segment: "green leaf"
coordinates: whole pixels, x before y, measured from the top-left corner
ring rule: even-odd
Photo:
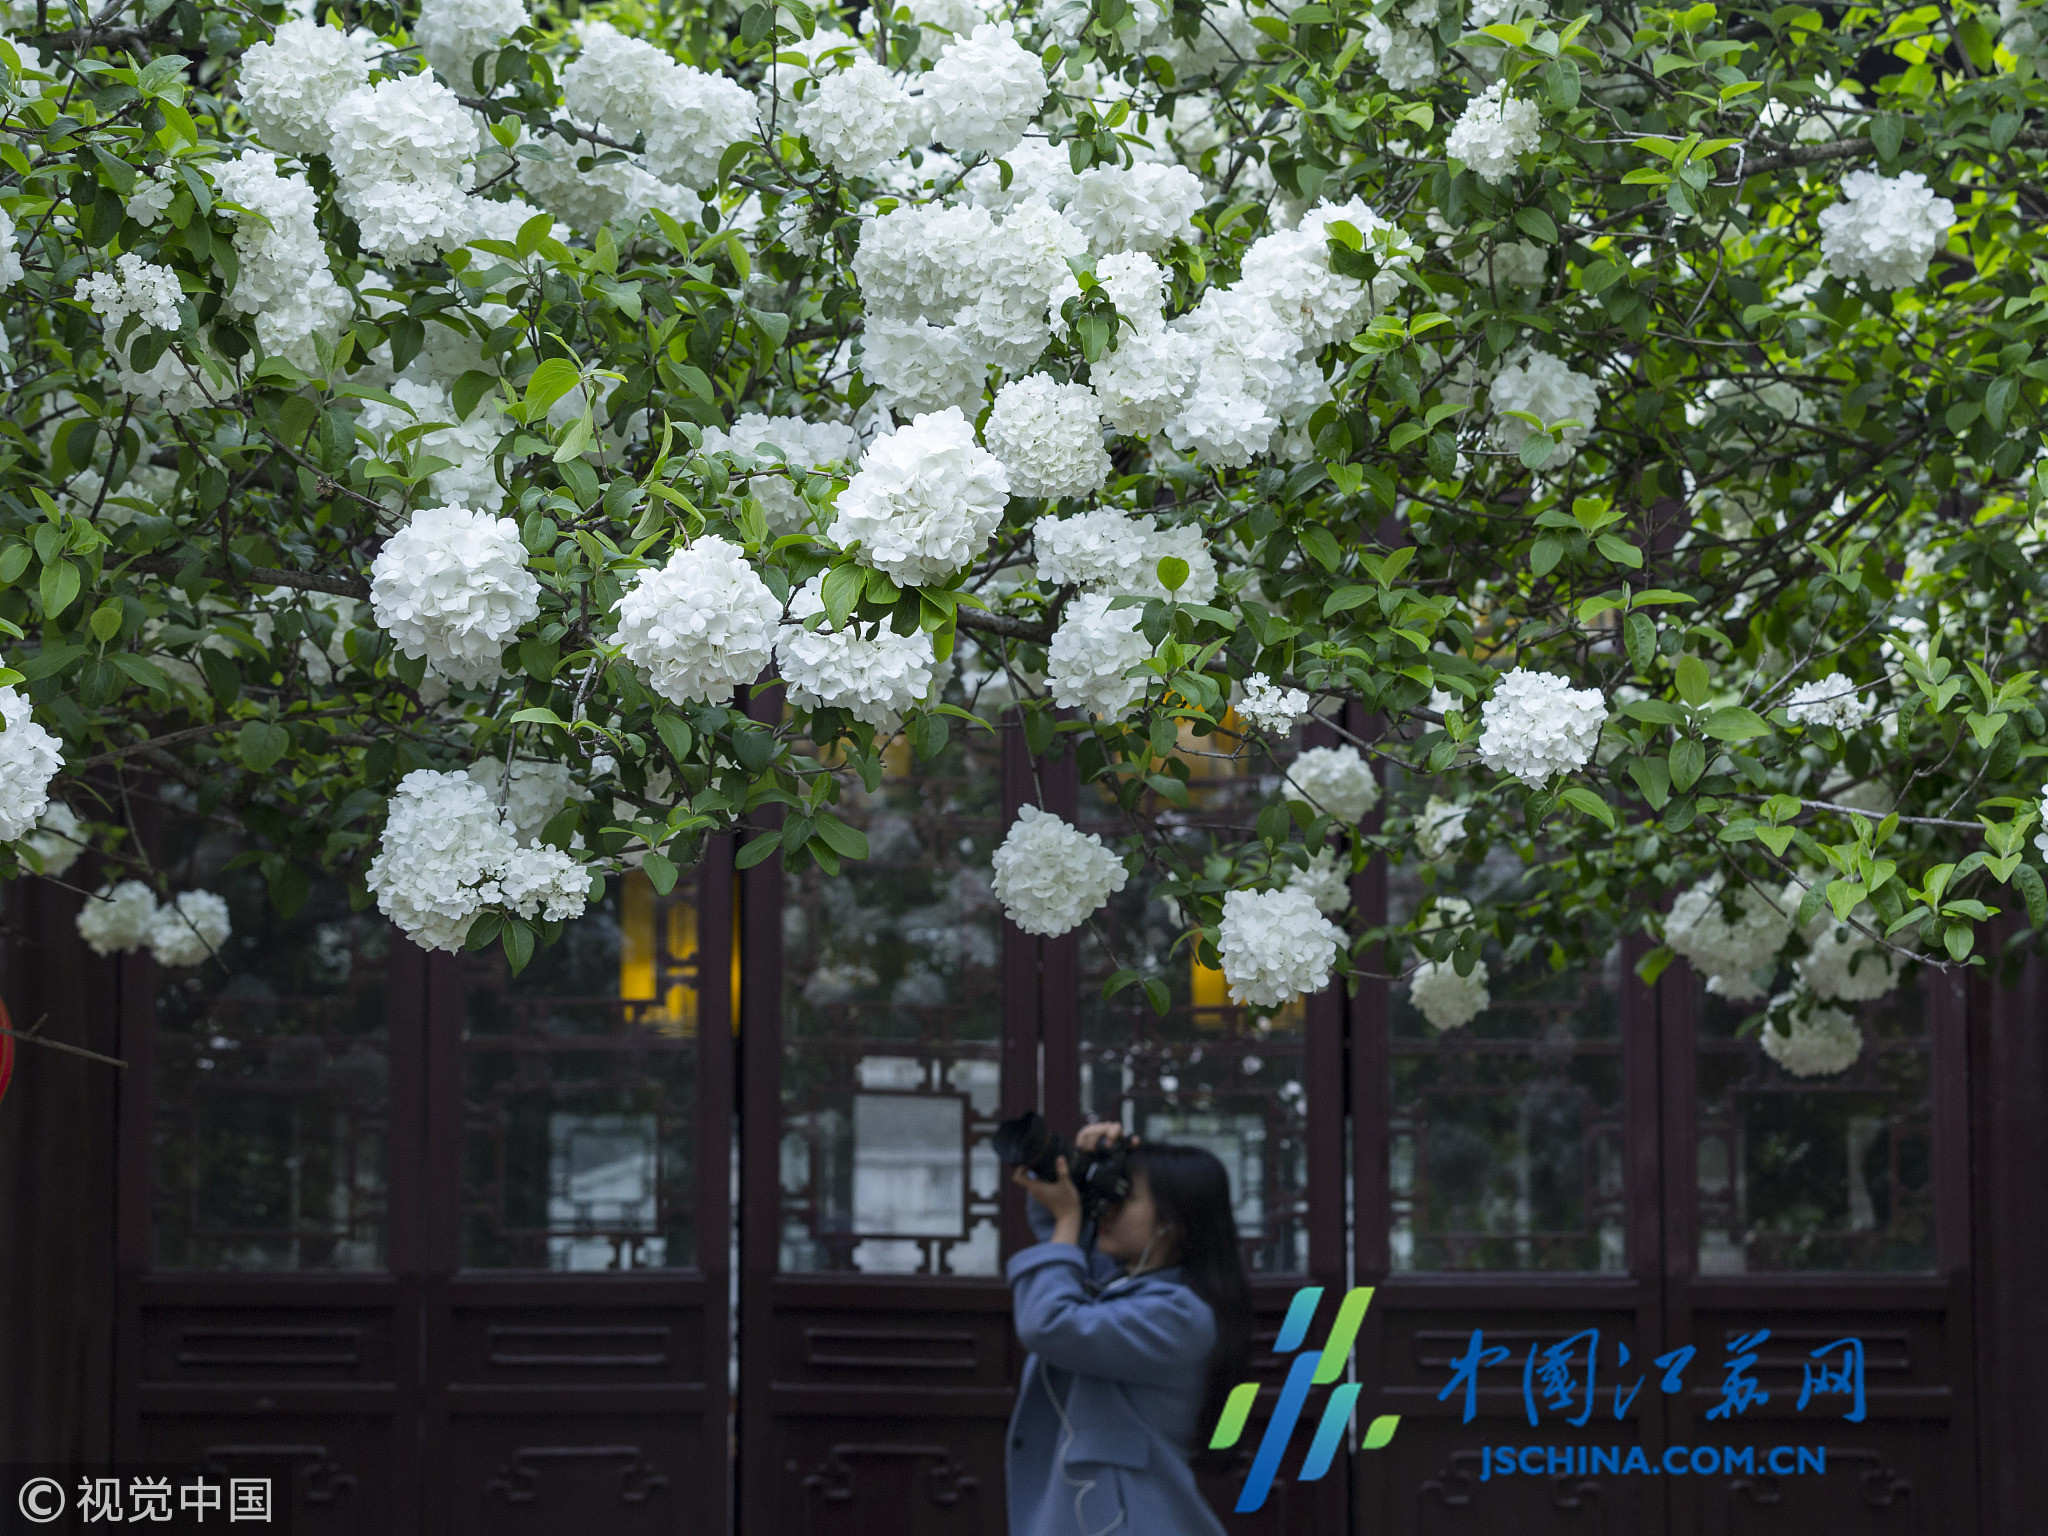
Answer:
[[[1704,719],[1703,728],[1708,735],[1723,741],[1741,741],[1768,734],[1771,728],[1767,722],[1751,710],[1738,706],[1725,706],[1714,710]]]
[[[1543,244],[1552,245],[1558,243],[1559,233],[1556,225],[1549,214],[1538,208],[1528,207],[1516,211],[1515,219],[1516,227]],[[1577,69],[1567,63],[1564,67],[1572,69],[1575,82]]]
[[[738,869],[744,870],[759,864],[775,853],[781,846],[781,836],[779,832],[763,833],[741,848],[735,858],[735,864]]]
[[[1705,748],[1697,739],[1685,738],[1675,743],[1670,754],[1671,779],[1674,785],[1682,792],[1690,790],[1703,774],[1705,767]]]
[[[514,918],[506,921],[501,937],[510,973],[516,977],[531,960],[535,947],[535,933],[531,926],[523,920]]]
[[[666,896],[674,888],[680,873],[675,863],[662,853],[650,850],[643,856],[642,867],[651,884],[659,895]]]
[[[1633,568],[1640,568],[1643,563],[1643,556],[1637,548],[1615,535],[1601,533],[1594,541],[1597,548],[1613,562]]]
[[[2010,882],[2018,888],[2025,902],[2030,925],[2036,929],[2048,928],[2048,890],[2039,871],[2023,862],[2014,872]]]
[[[1166,556],[1159,559],[1156,566],[1156,573],[1160,582],[1168,592],[1178,592],[1187,581],[1190,571],[1188,563],[1179,557]]]
[[[453,403],[458,421],[466,420],[483,398],[494,390],[497,382],[496,376],[478,369],[464,371],[452,390]]]
[[[81,590],[82,578],[78,567],[69,559],[60,559],[45,566],[40,579],[39,594],[44,615],[47,620],[55,620],[68,609]]]
[[[1630,661],[1640,671],[1647,671],[1655,656],[1657,635],[1655,623],[1647,614],[1631,612],[1624,625],[1625,645]]]
[[[869,855],[869,844],[864,832],[828,814],[818,817],[814,830],[836,852],[849,859],[866,859]]]
[[[1312,525],[1300,531],[1298,538],[1303,550],[1329,571],[1335,571],[1342,562],[1342,549],[1335,537],[1328,529],[1319,525]]]
[[[850,562],[835,567],[827,573],[822,584],[821,593],[827,618],[834,631],[845,627],[864,590],[867,574],[864,568]]]
[[[1661,810],[1670,797],[1671,776],[1667,762],[1661,757],[1633,759],[1628,766],[1628,771],[1653,809]]]
[[[1532,574],[1538,577],[1546,575],[1560,563],[1565,547],[1564,540],[1555,533],[1545,533],[1534,541],[1531,552],[1530,563]]]
[[[1896,159],[1902,147],[1904,134],[1904,120],[1896,114],[1887,113],[1879,115],[1872,120],[1870,127],[1870,138],[1881,159],[1888,161]]]
[[[1531,429],[1523,437],[1518,449],[1518,456],[1522,464],[1532,471],[1541,469],[1552,457],[1558,445],[1546,433]]]
[[[1676,684],[1681,697],[1689,704],[1698,707],[1704,704],[1709,696],[1710,686],[1709,674],[1704,663],[1698,656],[1687,654],[1680,659],[1676,669]]]
[[[1636,964],[1635,970],[1638,977],[1647,985],[1653,986],[1676,957],[1675,951],[1667,945],[1660,945],[1648,951]]]
[[[532,423],[544,418],[550,407],[580,383],[580,374],[576,364],[565,358],[549,358],[540,364],[529,379],[523,395],[526,421]]]
[[[748,772],[757,774],[765,770],[775,756],[776,744],[774,736],[759,726],[734,723],[731,729],[732,746],[734,755]]]
[[[252,721],[243,726],[236,737],[240,758],[246,767],[256,773],[265,773],[279,761],[292,744],[289,733],[278,725],[261,721]]]
[[[665,746],[678,763],[688,758],[693,741],[690,726],[678,716],[663,713],[655,717],[656,730]]]
[[[1568,786],[1562,791],[1561,798],[1591,817],[1599,821],[1611,831],[1616,830],[1617,822],[1613,808],[1603,799],[1592,791],[1581,786]]]
[[[1627,700],[1622,705],[1622,712],[1630,718],[1651,724],[1664,725],[1682,725],[1687,717],[1681,709],[1667,701],[1655,699]]]

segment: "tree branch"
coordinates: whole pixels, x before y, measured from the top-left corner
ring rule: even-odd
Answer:
[[[237,585],[274,586],[365,599],[370,595],[369,585],[359,577],[326,576],[314,573],[253,566],[244,576],[237,576],[211,571],[203,572],[206,579]],[[174,575],[186,568],[186,564],[169,557],[157,556],[142,556],[127,562],[127,569],[158,575]]]
[[[997,614],[963,607],[956,610],[956,624],[960,628],[1045,644],[1049,644],[1052,638],[1051,626]]]

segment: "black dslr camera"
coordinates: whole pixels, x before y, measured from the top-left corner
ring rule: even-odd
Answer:
[[[993,1150],[1004,1165],[1025,1167],[1035,1178],[1049,1182],[1057,1180],[1057,1160],[1067,1158],[1069,1174],[1080,1195],[1084,1215],[1093,1219],[1104,1207],[1118,1203],[1129,1194],[1128,1147],[1122,1137],[1101,1148],[1090,1150],[1070,1148],[1039,1113],[1030,1111],[1000,1124],[992,1139]]]

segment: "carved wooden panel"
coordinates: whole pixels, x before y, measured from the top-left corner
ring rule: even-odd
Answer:
[[[599,1530],[633,1536],[687,1536],[707,1530],[695,1462],[701,1415],[687,1412],[643,1411],[544,1412],[529,1403],[527,1412],[494,1412],[503,1405],[459,1395],[454,1402],[447,1463],[432,1475],[425,1528],[447,1536],[578,1535]]]
[[[400,1458],[388,1398],[361,1403],[355,1411],[297,1413],[283,1391],[215,1405],[188,1394],[144,1393],[137,1460],[173,1466],[203,1467],[221,1478],[271,1473],[289,1488],[293,1536],[388,1536],[400,1519],[393,1471],[410,1463]]]

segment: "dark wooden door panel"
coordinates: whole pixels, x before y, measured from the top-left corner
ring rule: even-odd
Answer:
[[[1651,1360],[1660,1349],[1655,1307],[1644,1305],[1646,1287],[1625,1277],[1555,1276],[1395,1277],[1379,1286],[1366,1319],[1371,1348],[1361,1350],[1360,1426],[1381,1414],[1398,1414],[1400,1423],[1388,1445],[1358,1455],[1357,1529],[1401,1534],[1478,1529],[1647,1536],[1661,1530],[1662,1493],[1652,1478],[1627,1476],[1593,1462],[1591,1448],[1615,1452],[1623,1465],[1634,1447],[1653,1460],[1664,1446],[1664,1413]],[[1536,1388],[1537,1424],[1529,1420],[1530,1356],[1573,1341],[1572,1401],[1558,1408]],[[1462,1387],[1444,1398],[1477,1329],[1487,1351],[1506,1350],[1478,1371],[1472,1398],[1474,1417],[1465,1423],[1466,1394]],[[1483,1457],[1487,1448],[1545,1448],[1540,1471],[1498,1475]],[[1586,1350],[1598,1330],[1591,1410],[1584,1397]]]
[[[283,1387],[263,1391],[151,1387],[138,1393],[133,1458],[140,1462],[205,1468],[223,1478],[271,1474],[288,1487],[293,1531],[300,1536],[371,1536],[411,1528],[415,1520],[416,1426],[410,1413],[397,1413],[403,1398],[390,1388],[366,1388],[352,1394]]]
[[[1777,1277],[1731,1282],[1698,1281],[1686,1287],[1672,1326],[1698,1349],[1697,1381],[1672,1406],[1672,1441],[1690,1446],[1754,1446],[1758,1470],[1671,1480],[1675,1536],[1731,1536],[1735,1533],[1804,1531],[1821,1520],[1829,1531],[1944,1533],[1976,1530],[1975,1470],[1969,1434],[1972,1406],[1956,1383],[1969,1377],[1967,1309],[1954,1286],[1934,1278]],[[1846,1336],[1862,1342],[1865,1366],[1864,1419],[1852,1423],[1853,1399],[1835,1392],[1818,1392],[1799,1406],[1815,1356]],[[1748,1346],[1758,1357],[1752,1376],[1769,1399],[1710,1420],[1722,1402],[1721,1365],[1736,1340],[1752,1340],[1767,1330],[1769,1337]],[[1793,1475],[1772,1475],[1766,1458],[1776,1446],[1824,1450],[1824,1472],[1793,1465]]]

